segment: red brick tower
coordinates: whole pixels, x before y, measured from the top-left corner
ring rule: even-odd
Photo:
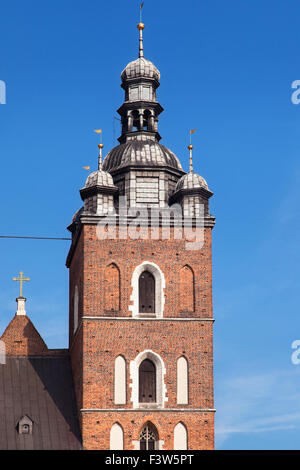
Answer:
[[[72,233],[72,245],[67,259],[70,275],[70,352],[84,449],[112,449],[214,449],[213,348],[211,233],[215,219],[209,214],[209,199],[212,195],[205,180],[193,171],[191,145],[189,173],[185,173],[176,155],[159,143],[158,116],[163,110],[156,97],[160,74],[156,67],[143,56],[143,23],[138,26],[140,35],[139,58],[127,65],[121,76],[126,99],[118,111],[121,117],[122,133],[119,139],[120,144],[107,154],[102,165],[102,144],[100,148],[98,170],[89,175],[85,186],[80,192],[85,205],[74,217],[69,229]]]

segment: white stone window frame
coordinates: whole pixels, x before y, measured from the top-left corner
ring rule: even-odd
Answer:
[[[132,289],[132,294],[130,298],[132,305],[129,306],[129,309],[132,313],[132,317],[137,318],[145,318],[150,317],[163,318],[165,299],[164,293],[165,287],[165,278],[163,273],[159,267],[154,263],[149,261],[145,261],[136,267],[133,274],[131,283]],[[139,313],[139,281],[140,275],[145,271],[150,271],[154,277],[155,281],[155,315],[151,314]]]
[[[133,405],[133,409],[143,409],[160,408],[164,408],[165,404],[168,400],[167,395],[167,390],[164,377],[166,373],[166,369],[163,361],[161,357],[157,354],[151,350],[146,350],[138,354],[138,355],[134,360],[130,362],[130,376],[131,382],[130,386],[132,390],[131,400]],[[156,402],[148,403],[139,403],[139,368],[141,364],[145,359],[149,359],[151,361],[155,364],[156,372]]]

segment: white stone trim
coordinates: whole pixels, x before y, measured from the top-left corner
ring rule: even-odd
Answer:
[[[114,375],[114,403],[118,405],[126,404],[126,362],[123,356],[119,355],[115,360]]]
[[[182,356],[178,358],[177,363],[177,404],[180,405],[184,405],[188,404],[189,400],[189,367],[188,362],[185,356]]]
[[[163,316],[165,300],[164,292],[165,286],[165,279],[164,275],[159,266],[152,262],[148,261],[145,261],[136,267],[133,274],[131,283],[132,289],[132,293],[130,299],[133,305],[129,305],[129,309],[132,313],[133,318],[139,318],[139,277],[144,271],[148,271],[152,273],[155,279],[155,310],[156,318],[162,318]]]
[[[124,434],[122,426],[118,423],[116,423],[118,422],[114,423],[110,431],[110,450],[123,450],[124,448]]]
[[[146,350],[138,354],[138,355],[134,360],[130,362],[130,377],[131,381],[130,385],[132,392],[131,400],[133,404],[133,409],[141,409],[145,410],[150,409],[152,410],[153,406],[162,409],[168,400],[167,395],[167,391],[165,383],[164,378],[166,371],[164,363],[159,355],[150,350]],[[139,403],[139,366],[145,359],[149,359],[155,364],[156,370],[156,404],[152,403],[148,405]]]
[[[184,423],[180,422],[175,426],[174,431],[174,447],[173,445],[174,450],[187,450],[188,448],[188,438],[187,429]]]

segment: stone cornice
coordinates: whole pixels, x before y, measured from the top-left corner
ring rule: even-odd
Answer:
[[[99,194],[115,194],[120,190],[116,187],[112,187],[96,185],[95,186],[83,188],[80,190],[80,194],[83,201],[87,198]]]
[[[143,100],[139,100],[139,101],[125,101],[117,111],[122,117],[123,114],[125,110],[125,113],[127,109],[149,109],[149,108],[156,109],[157,115],[158,115],[164,111],[164,109],[160,104],[159,102],[150,100],[148,101]]]
[[[122,412],[132,412],[130,413],[138,412],[142,412],[146,413],[151,412],[170,412],[174,413],[176,412],[193,413],[197,412],[198,413],[212,412],[215,413],[217,409],[211,408],[213,409],[207,408],[170,408],[157,408],[151,407],[153,408],[101,408],[89,409],[83,408],[79,411],[82,413],[106,412],[113,413],[113,412],[117,413]]]
[[[184,196],[196,195],[197,194],[202,196],[207,199],[211,198],[213,196],[213,192],[205,188],[201,187],[197,188],[189,188],[181,189],[175,193],[170,196],[170,203],[172,203],[180,199]]]
[[[148,321],[166,321],[170,322],[177,321],[185,321],[192,322],[190,321],[201,322],[215,322],[214,318],[200,318],[195,317],[183,318],[169,318],[171,317],[160,318],[132,317],[120,317],[98,316],[84,316],[83,315],[82,320],[105,320],[109,321],[114,320],[120,321],[118,320],[125,321],[137,321],[141,322]]]

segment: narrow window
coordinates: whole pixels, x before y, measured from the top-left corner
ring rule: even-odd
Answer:
[[[141,364],[139,368],[139,403],[151,403],[156,402],[156,368],[154,364],[151,360],[145,359]]]
[[[149,271],[145,271],[140,275],[139,282],[139,313],[150,313],[155,314],[155,279],[153,275]]]
[[[147,423],[142,430],[140,434],[140,450],[153,450],[157,449],[158,445],[158,433],[156,429],[151,423]]]

